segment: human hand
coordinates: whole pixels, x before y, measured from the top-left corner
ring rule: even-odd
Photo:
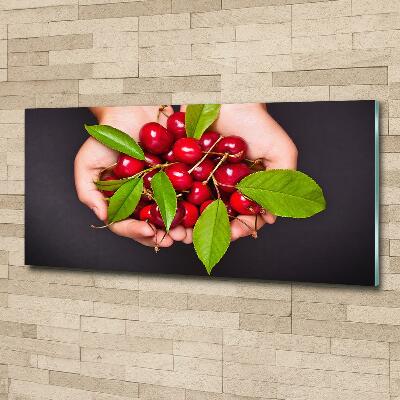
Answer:
[[[102,193],[96,187],[94,182],[99,179],[102,170],[115,163],[118,157],[118,153],[110,149],[91,137],[80,147],[75,159],[75,184],[79,200],[93,210],[97,217],[102,221],[107,222],[107,204]],[[140,128],[146,123],[157,120],[160,107],[137,106],[133,107],[102,107],[90,108],[100,124],[109,125],[124,131],[137,140]],[[133,239],[146,246],[170,247],[175,240],[180,241],[186,239],[186,230],[181,226],[171,229],[167,235],[164,230],[158,230],[146,222],[133,219],[129,219],[109,225],[109,229],[117,235]],[[159,123],[165,126],[166,117],[161,113]],[[172,113],[171,109],[167,112]]]
[[[224,136],[234,135],[242,137],[248,144],[247,156],[252,160],[261,159],[266,169],[296,169],[297,165],[297,149],[295,145],[283,128],[272,118],[264,104],[250,104],[230,104],[222,105],[218,119],[209,130],[214,130]],[[257,218],[257,227],[256,224],[256,217],[241,215],[231,222],[231,239],[233,240],[250,235],[254,233],[254,228],[259,229],[266,223],[271,224],[275,223],[276,217],[268,212]],[[185,243],[191,243],[192,239],[192,229],[187,229],[186,234]]]

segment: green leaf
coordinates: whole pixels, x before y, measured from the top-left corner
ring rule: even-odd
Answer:
[[[108,222],[110,223],[120,221],[125,219],[131,215],[135,209],[139,201],[142,194],[143,186],[143,178],[135,178],[130,180],[121,186],[114,194],[110,199],[108,210]]]
[[[199,139],[201,136],[211,125],[218,117],[221,105],[219,104],[194,104],[192,105],[188,105],[186,109],[185,120],[186,131],[188,137],[193,137]]]
[[[144,155],[143,151],[133,138],[124,132],[117,129],[111,126],[105,125],[92,125],[90,126],[85,124],[85,128],[90,135],[103,144],[108,147],[119,152],[144,161]]]
[[[116,180],[100,181],[96,181],[95,184],[98,189],[101,190],[113,191],[118,189],[123,185],[130,180],[134,179],[132,178],[123,178],[125,179]]]
[[[177,208],[177,204],[176,193],[167,175],[163,171],[159,171],[158,173],[154,175],[151,181],[151,186],[153,191],[153,195],[156,202],[158,206],[167,231],[168,231],[173,220],[175,216]]]
[[[222,200],[216,200],[209,204],[200,216],[193,230],[193,242],[197,255],[204,265],[209,275],[210,275],[213,268],[220,260],[226,252],[229,246],[231,234],[229,219],[226,207]]]
[[[326,207],[326,202],[321,187],[309,176],[299,171],[289,170],[269,170],[254,173],[241,180],[236,186],[238,190],[246,196],[277,216],[299,218],[306,218],[324,210]]]

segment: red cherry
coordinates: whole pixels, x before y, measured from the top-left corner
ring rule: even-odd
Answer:
[[[210,188],[205,184],[204,183],[195,181],[197,182],[194,182],[188,195],[187,196],[187,200],[191,203],[196,205],[200,205],[205,201],[211,198],[212,194]]]
[[[213,162],[209,159],[205,159],[192,171],[192,175],[195,180],[199,181],[203,181],[207,179],[213,170],[215,166]]]
[[[120,154],[118,158],[117,163],[113,171],[115,175],[119,178],[124,178],[132,176],[138,173],[144,169],[145,162],[129,156],[124,154]]]
[[[175,190],[180,191],[188,190],[192,186],[193,180],[191,176],[188,171],[188,166],[183,163],[178,163],[167,166],[164,170],[171,182]]]
[[[139,219],[142,221],[149,221],[151,220],[151,216],[150,213],[152,205],[150,204],[149,204],[140,209],[139,214]]]
[[[235,192],[235,185],[243,178],[251,173],[250,168],[244,163],[238,163],[234,164],[230,163],[225,163],[227,164],[223,164],[215,171],[214,176],[219,185],[220,189],[226,192]]]
[[[145,158],[145,164],[150,167],[161,164],[162,162],[162,160],[157,156],[153,154],[149,153],[146,153],[144,154]]]
[[[150,171],[145,174],[144,175],[143,177],[144,185],[146,189],[150,189],[151,187],[151,181],[153,177],[158,171],[156,169],[151,171]]]
[[[170,151],[162,155],[162,157],[165,161],[170,162],[176,162],[175,156],[172,149]]]
[[[183,112],[176,112],[167,118],[167,129],[174,134],[175,138],[175,140],[177,140],[181,138],[186,137],[185,120],[185,113]]]
[[[195,224],[196,223],[199,216],[199,212],[197,207],[189,202],[185,201],[180,201],[183,206],[185,210],[185,214],[182,220],[182,225],[186,228],[192,228]]]
[[[101,179],[104,181],[119,180],[117,179],[119,178],[114,175],[110,175]],[[102,192],[105,197],[112,197],[115,192],[116,191],[110,191],[104,190]]]
[[[161,154],[167,152],[170,148],[174,140],[174,135],[165,128],[159,124],[155,122],[150,122],[142,126],[139,133],[139,138],[143,148],[148,151],[154,154]]]
[[[219,141],[215,147],[215,151],[219,153],[228,153],[229,155],[228,160],[233,163],[237,163],[241,161],[245,158],[247,149],[247,145],[245,141],[241,138],[237,136],[229,136],[223,138]]]
[[[242,194],[238,191],[234,191],[231,196],[229,203],[233,209],[237,211],[239,214],[244,215],[253,215],[257,214],[261,212],[261,206],[247,198]]]
[[[144,207],[148,205],[150,201],[149,200],[146,196],[142,195],[132,215],[133,218],[138,219],[140,218],[140,212],[142,209]]]
[[[196,139],[192,138],[181,138],[175,142],[173,148],[173,152],[176,160],[182,162],[189,164],[194,164],[201,159],[202,155],[202,150]]]
[[[235,217],[237,214],[237,212],[233,209],[229,203],[230,202],[226,203],[224,201],[227,211],[229,217]]]
[[[220,136],[219,134],[215,132],[210,131],[203,133],[203,134],[199,140],[199,143],[203,151],[208,151],[216,142],[219,138]]]
[[[164,229],[165,227],[161,214],[159,210],[159,207],[155,203],[151,206],[150,215],[150,221],[160,228]],[[171,224],[170,229],[172,229],[180,224],[185,215],[185,209],[181,202],[178,202],[175,216]]]
[[[207,206],[213,202],[213,200],[207,200],[201,204],[200,209],[200,214],[202,214],[204,210]]]

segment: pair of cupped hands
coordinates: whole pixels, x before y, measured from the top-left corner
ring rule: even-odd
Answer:
[[[281,126],[272,118],[264,104],[228,104],[221,106],[219,117],[210,128],[224,136],[233,135],[242,137],[248,144],[247,156],[251,159],[262,159],[266,169],[296,169],[297,163],[297,148]],[[107,204],[102,193],[97,189],[94,182],[98,180],[102,170],[116,162],[118,157],[118,153],[110,149],[91,137],[81,147],[75,158],[75,184],[79,200],[90,208],[100,220],[106,222],[107,218]],[[159,112],[159,106],[133,106],[131,107],[96,107],[90,109],[100,124],[113,126],[127,133],[138,141],[140,128],[146,123],[159,120],[160,125],[166,126],[166,116]],[[117,235],[129,238],[147,246],[169,247],[176,241],[181,241],[187,244],[191,244],[193,230],[178,226],[170,230],[167,235],[162,229],[155,230],[146,222],[133,219],[129,219],[109,225],[109,229]],[[240,220],[234,219],[231,223],[231,241],[247,236],[253,233],[248,227],[255,227],[255,216],[248,216],[240,215]],[[273,215],[267,212],[257,219],[257,229],[261,228],[265,223],[273,224],[277,218]],[[173,114],[173,108],[168,107],[163,111],[168,115]],[[182,111],[186,110],[183,105]]]

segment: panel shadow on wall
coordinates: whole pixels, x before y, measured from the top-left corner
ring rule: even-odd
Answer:
[[[299,152],[298,169],[313,177],[322,186],[328,205],[327,210],[309,219],[278,219],[276,223],[262,228],[256,241],[250,237],[233,242],[227,253],[213,271],[213,277],[231,277],[235,278],[374,285],[375,279],[375,101],[353,101],[346,102],[278,103],[268,105],[269,112],[283,126],[295,143]],[[90,224],[99,224],[92,212],[78,201],[74,185],[74,157],[88,136],[82,125],[97,123],[88,108],[69,108],[65,109],[26,109],[26,210],[25,261],[27,265],[106,270],[195,275],[208,275],[190,246],[179,243],[158,253],[131,240],[116,236],[107,229],[92,230]]]

